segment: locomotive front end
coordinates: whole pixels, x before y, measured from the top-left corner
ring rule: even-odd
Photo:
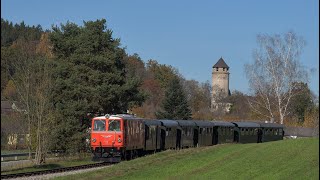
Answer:
[[[121,154],[123,147],[124,144],[123,139],[123,121],[121,118],[117,117],[97,117],[92,119],[91,143],[91,147],[94,155],[93,160],[97,161],[118,162],[121,160]]]

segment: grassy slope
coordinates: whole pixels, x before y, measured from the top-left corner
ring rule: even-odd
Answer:
[[[259,144],[228,144],[209,147],[189,149],[178,151],[168,151],[126,162],[122,162],[116,165],[100,170],[71,176],[61,177],[57,179],[319,179],[319,138],[307,138],[305,139],[288,140]]]

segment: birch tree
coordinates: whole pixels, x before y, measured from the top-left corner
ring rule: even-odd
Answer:
[[[259,48],[254,50],[253,57],[255,61],[251,64],[246,64],[245,67],[247,77],[249,81],[250,90],[252,91],[254,98],[248,99],[249,105],[253,111],[263,116],[268,118],[272,121],[279,116],[279,121],[282,125],[285,117],[291,113],[288,108],[292,98],[295,94],[293,90],[297,84],[296,82],[306,82],[308,78],[308,74],[299,61],[300,55],[305,44],[304,38],[298,36],[293,32],[288,32],[282,35],[257,35],[257,41]]]

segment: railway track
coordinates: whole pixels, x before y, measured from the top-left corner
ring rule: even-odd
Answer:
[[[48,170],[39,171],[22,173],[12,174],[1,175],[1,179],[5,179],[18,178],[36,176],[41,175],[45,175],[57,173],[73,171],[78,170],[93,168],[95,167],[108,166],[114,163],[107,162],[103,162],[101,163],[97,163],[84,165],[76,166],[61,168],[54,169]]]

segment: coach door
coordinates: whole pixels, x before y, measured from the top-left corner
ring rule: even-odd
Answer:
[[[161,133],[160,146],[160,150],[165,150],[165,144],[166,134],[166,130],[162,128],[161,129]]]
[[[193,143],[193,146],[196,147],[198,146],[199,134],[198,129],[194,129]]]
[[[213,140],[212,144],[214,145],[218,144],[218,127],[213,127]]]

